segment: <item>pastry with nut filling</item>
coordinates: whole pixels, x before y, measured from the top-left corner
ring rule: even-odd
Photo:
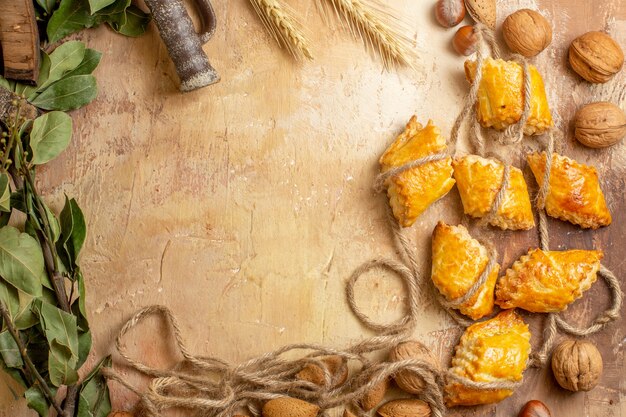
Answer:
[[[509,310],[500,313],[492,319],[476,323],[468,327],[462,336],[452,359],[452,366],[449,371],[453,375],[478,383],[494,383],[498,382],[511,383],[516,383],[522,380],[531,348],[530,343],[530,334],[528,326],[514,310]],[[446,404],[450,407],[459,405],[468,406],[498,402],[513,394],[512,389],[483,389],[471,388],[449,377],[444,394]]]
[[[537,313],[544,313],[559,312],[565,310],[570,303],[581,297],[584,291],[588,290],[596,280],[603,254],[601,251],[589,250],[545,251],[538,249],[533,249],[516,261],[513,265],[497,283],[496,292],[496,302],[502,309],[518,308]]]
[[[505,61],[501,59],[486,58],[483,62],[482,76],[478,90],[476,109],[478,122],[485,128],[491,127],[497,130],[505,130],[508,126],[518,123],[522,117],[524,106],[524,75],[522,65],[514,61]],[[530,113],[524,128],[524,135],[537,135],[545,133],[553,124],[542,77],[534,65],[529,65],[531,86]],[[465,61],[465,72],[467,80],[472,84],[476,76],[477,65],[475,61]]]
[[[450,156],[423,164],[404,171],[387,179],[385,183],[389,200],[394,216],[404,228],[412,225],[420,214],[426,210],[430,205],[448,193],[453,186],[455,182],[452,178],[452,160]],[[425,127],[418,123],[414,115],[407,124],[405,129],[389,147],[380,159],[381,171],[383,173],[393,168],[405,165],[411,162],[427,156],[443,152],[447,149],[445,140],[442,136],[440,131],[430,120]]]
[[[456,300],[464,296],[479,279],[489,264],[489,251],[476,240],[472,238],[466,228],[462,225],[451,226],[439,221],[433,232],[432,239],[432,272],[431,277],[435,286],[448,301]],[[493,312],[494,302],[494,289],[500,268],[500,265],[496,263],[489,274],[485,283],[464,303],[458,307],[460,312],[474,320],[479,319]]]

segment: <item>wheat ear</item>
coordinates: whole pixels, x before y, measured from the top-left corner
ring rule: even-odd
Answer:
[[[329,9],[333,9],[334,13],[340,21],[347,25],[353,36],[363,42],[367,49],[377,52],[381,58],[385,68],[389,69],[399,64],[414,68],[416,57],[413,42],[410,38],[403,34],[405,31],[400,21],[385,9],[383,4],[375,0],[317,0],[325,18],[330,14]],[[325,2],[330,5],[321,4]]]
[[[312,59],[312,55],[309,49],[309,43],[303,32],[302,27],[296,19],[291,11],[277,0],[250,0],[256,12],[271,35],[277,42],[282,47],[286,48],[293,57],[298,60],[302,60],[303,58]]]

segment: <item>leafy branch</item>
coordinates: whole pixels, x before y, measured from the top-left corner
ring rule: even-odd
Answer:
[[[108,388],[98,370],[106,360],[97,366],[83,381],[79,382],[78,372],[91,350],[91,334],[86,315],[84,279],[77,261],[86,235],[86,225],[82,212],[74,199],[67,198],[61,214],[55,215],[38,192],[35,177],[37,167],[54,159],[69,145],[72,132],[72,118],[62,111],[80,107],[92,101],[97,93],[92,72],[98,64],[101,54],[84,46],[81,42],[71,41],[57,47],[52,53],[43,55],[40,77],[35,87],[0,79],[0,85],[10,89],[10,108],[5,107],[4,117],[0,119],[0,277],[0,366],[26,389],[24,394],[30,407],[41,416],[47,416],[51,406],[62,417],[102,417],[110,411]],[[26,215],[22,231],[8,224],[13,213],[19,211]],[[94,85],[81,91],[70,89],[82,80]],[[61,403],[56,397],[59,386],[67,386],[65,398]],[[25,106],[38,106],[36,113],[22,111]]]

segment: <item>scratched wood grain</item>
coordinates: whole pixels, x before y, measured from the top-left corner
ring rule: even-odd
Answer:
[[[178,94],[175,72],[153,26],[142,39],[125,39],[103,28],[78,35],[90,46],[105,53],[97,72],[100,88],[98,100],[74,114],[75,136],[69,150],[37,176],[51,206],[61,208],[64,192],[77,198],[85,213],[90,231],[81,261],[87,282],[88,306],[96,343],[88,365],[112,351],[115,333],[137,308],[157,303],[170,307],[178,317],[190,351],[237,362],[293,342],[315,342],[340,347],[370,335],[354,318],[344,300],[344,284],[355,267],[374,256],[395,256],[384,217],[386,199],[370,190],[380,155],[414,112],[424,123],[429,117],[448,133],[468,88],[462,74],[463,60],[452,53],[449,43],[454,32],[437,27],[432,19],[433,0],[397,0],[393,2],[415,33],[421,56],[421,71],[382,72],[380,63],[342,31],[326,30],[313,2],[290,2],[307,25],[317,59],[311,63],[293,64],[266,35],[246,0],[215,1],[219,31],[205,49],[222,78],[221,84],[186,95]],[[565,152],[576,159],[597,166],[614,219],[610,227],[594,232],[550,220],[554,248],[602,248],[606,254],[604,263],[624,281],[625,202],[624,197],[626,153],[622,144],[607,150],[587,150],[572,141],[571,119],[578,105],[597,99],[609,99],[625,107],[626,71],[607,85],[593,87],[577,78],[566,66],[566,47],[573,38],[591,29],[607,29],[626,46],[626,1],[542,0],[499,0],[499,20],[516,8],[539,6],[555,25],[555,41],[537,60],[566,134]],[[600,386],[588,393],[571,394],[559,388],[548,371],[527,370],[525,386],[499,405],[451,410],[451,416],[513,416],[528,399],[544,400],[556,416],[626,416],[625,322],[621,320],[593,338],[602,351],[605,369]],[[388,321],[402,314],[404,301],[401,284],[394,278],[371,274],[357,286],[357,299],[374,317]],[[439,219],[460,223],[462,210],[456,189],[431,207],[407,232],[414,239],[422,273],[428,279],[431,230]],[[447,363],[460,332],[425,292],[422,320],[414,333]],[[131,334],[127,342],[132,353],[152,364],[165,367],[179,357],[166,338],[167,328],[155,321]],[[536,232],[507,232],[472,229],[497,243],[505,267],[537,242]],[[607,291],[600,281],[567,312],[571,319],[580,324],[607,305]],[[32,417],[15,385],[3,374],[0,385],[0,416]],[[542,146],[541,140],[527,139],[521,147],[502,150],[510,162],[522,167],[525,150]],[[137,398],[116,384],[111,384],[115,408],[131,410]],[[536,343],[542,329],[539,318],[527,315]],[[129,382],[141,386],[146,381],[121,366]]]

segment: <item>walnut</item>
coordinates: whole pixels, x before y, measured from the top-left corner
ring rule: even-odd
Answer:
[[[521,9],[508,16],[503,23],[502,27],[504,39],[507,44],[512,51],[527,57],[535,56],[545,49],[552,42],[552,29],[550,24],[547,19],[538,12],[528,9]]]
[[[610,80],[622,67],[624,60],[624,55],[622,50],[618,44],[608,35],[602,32],[597,32],[589,32],[575,39],[572,43],[569,50],[569,61],[574,71],[586,80],[593,83],[604,83]]]
[[[594,148],[601,148],[610,146],[620,141],[626,134],[626,114],[617,106],[609,102],[598,102],[585,105],[576,114],[574,123],[575,127],[575,138],[584,145]]]
[[[571,391],[588,391],[594,388],[599,381],[603,368],[603,361],[600,353],[593,343],[583,340],[566,340],[557,346],[552,355],[552,369],[557,382],[564,388]]]

